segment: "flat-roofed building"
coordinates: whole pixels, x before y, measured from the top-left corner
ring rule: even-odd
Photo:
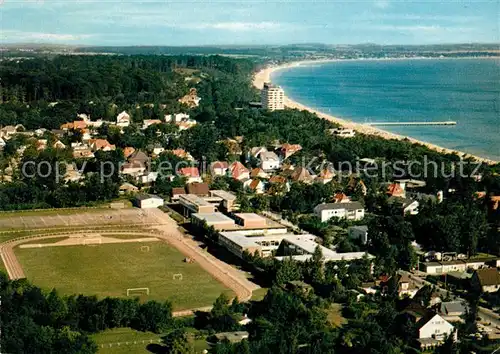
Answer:
[[[233,211],[233,210],[237,209],[236,199],[237,199],[236,195],[232,194],[232,193],[222,190],[212,190],[209,192],[211,197],[217,197],[222,199],[221,204],[222,208],[229,212]]]
[[[235,225],[234,220],[227,216],[219,212],[215,212],[213,213],[193,213],[191,216],[191,220],[192,224],[200,227],[204,225],[215,227],[213,228],[217,230],[222,230],[233,229]]]
[[[267,227],[267,219],[264,217],[254,213],[236,213],[235,216],[236,223],[246,228],[263,228]]]
[[[261,100],[263,108],[271,111],[278,110],[284,110],[284,90],[279,86],[274,85],[270,83],[265,83],[261,92]]]
[[[179,203],[183,208],[184,216],[188,216],[192,213],[215,213],[215,205],[210,203],[204,199],[196,195],[192,194],[186,194],[184,195],[179,195]]]
[[[321,250],[325,262],[332,261],[342,261],[340,260],[350,261],[360,259],[367,256],[370,260],[375,257],[365,252],[356,252],[338,253],[317,243],[314,236],[310,235],[292,235],[286,237],[283,239],[285,256],[275,257],[277,259],[281,260],[289,256],[298,261],[304,261],[310,259],[318,245]]]
[[[290,236],[290,234],[280,234],[254,235],[250,235],[244,231],[234,231],[230,232],[219,232],[219,244],[235,255],[241,258],[245,251],[251,254],[258,254],[263,257],[267,257],[272,256],[272,252],[277,250],[282,241],[286,236]]]

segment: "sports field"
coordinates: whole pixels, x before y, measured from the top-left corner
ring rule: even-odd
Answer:
[[[215,299],[223,292],[230,296],[234,294],[195,263],[186,263],[182,254],[164,242],[147,243],[149,251],[140,243],[106,244],[87,246],[75,246],[14,249],[28,279],[38,286],[48,289],[55,287],[62,294],[76,294],[97,295],[98,297],[113,296],[125,297],[127,288],[149,288],[149,296],[142,295],[140,299],[170,300],[175,310],[187,309],[212,305]],[[174,274],[182,274],[182,280],[173,279]]]

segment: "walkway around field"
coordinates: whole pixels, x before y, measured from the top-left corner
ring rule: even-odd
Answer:
[[[233,290],[240,301],[247,301],[251,298],[253,291],[261,288],[247,279],[242,272],[222,261],[218,259],[199,247],[193,240],[184,236],[179,230],[176,222],[167,214],[158,209],[152,209],[148,211],[149,216],[155,216],[161,225],[152,227],[161,232],[156,236],[165,240],[176,248],[181,252],[192,259],[213,276],[229,288]]]

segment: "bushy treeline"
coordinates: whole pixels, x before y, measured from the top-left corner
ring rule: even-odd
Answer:
[[[105,298],[100,300],[93,296],[77,295],[62,297],[53,289],[49,294],[24,280],[10,281],[4,273],[0,272],[0,290],[2,310],[0,314],[2,335],[0,341],[3,353],[97,353],[97,346],[87,335],[110,328],[123,327],[130,327],[143,331],[163,332],[173,325],[171,303],[151,301],[140,303],[138,299]]]

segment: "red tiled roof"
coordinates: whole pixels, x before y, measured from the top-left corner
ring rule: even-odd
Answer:
[[[395,183],[394,183],[388,186],[387,193],[388,194],[392,196],[402,196],[405,194],[403,189],[399,184]]]
[[[196,167],[187,167],[179,169],[179,173],[180,175],[190,177],[198,177],[200,176],[199,169]]]

